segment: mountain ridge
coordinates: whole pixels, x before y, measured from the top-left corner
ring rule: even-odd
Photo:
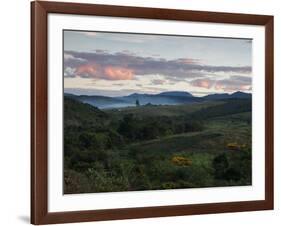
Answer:
[[[250,93],[240,92],[242,91],[238,91],[236,92],[235,92],[231,94],[226,93],[216,94],[218,93],[214,94],[210,94],[203,97],[205,99],[210,100],[223,99],[238,98],[238,99],[251,98],[252,95]]]
[[[211,94],[201,97],[197,97],[188,92],[182,91],[168,91],[166,92],[162,92],[157,94],[135,93],[125,96],[121,96],[113,97],[98,95],[78,95],[66,93],[64,95],[66,96],[102,109],[115,108],[119,108],[136,106],[136,101],[138,101],[140,105],[168,105],[189,104],[198,102],[209,101],[214,101],[228,99],[246,99],[251,98],[252,94],[238,91],[231,94],[225,93],[218,94],[220,93]]]

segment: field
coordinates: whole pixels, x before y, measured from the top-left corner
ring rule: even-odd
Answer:
[[[128,191],[165,189],[192,188],[226,186],[239,186],[251,184],[251,99],[237,99],[214,101],[208,101],[191,104],[155,106],[149,105],[107,110],[101,110],[88,104],[84,104],[65,96],[64,103],[64,194],[83,193]]]

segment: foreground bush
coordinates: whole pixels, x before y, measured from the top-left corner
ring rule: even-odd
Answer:
[[[174,156],[171,161],[174,165],[183,166],[188,166],[192,165],[192,160],[188,158],[179,156]]]

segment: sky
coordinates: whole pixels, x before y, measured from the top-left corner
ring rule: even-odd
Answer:
[[[160,35],[154,34],[139,34],[81,31],[76,31],[64,30],[64,93],[91,95],[116,96],[122,96],[134,93],[144,93],[155,94],[167,91],[184,91],[189,92],[195,96],[202,96],[214,93],[232,93],[238,91],[251,92],[252,88],[252,41],[249,39],[240,39],[205,37]]]

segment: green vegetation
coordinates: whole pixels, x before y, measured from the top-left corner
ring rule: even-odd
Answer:
[[[136,100],[136,107],[129,107],[121,109],[101,110],[90,105],[81,103],[68,97],[64,97],[64,193],[68,194],[79,193],[127,191],[159,189],[169,189],[226,186],[251,185],[251,99],[235,99],[220,101],[212,101],[183,105],[165,105],[161,106],[149,105],[140,106]]]

